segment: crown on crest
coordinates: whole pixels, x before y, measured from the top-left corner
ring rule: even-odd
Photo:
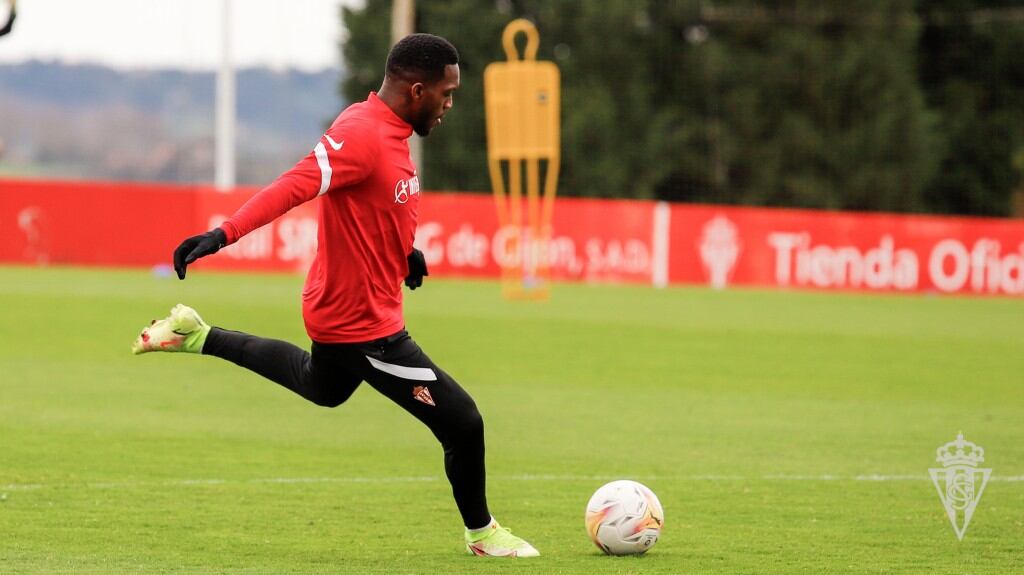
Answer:
[[[972,442],[965,440],[962,432],[960,432],[956,440],[945,444],[937,449],[937,454],[936,461],[942,463],[944,467],[956,465],[968,465],[974,467],[979,463],[984,461],[984,449]]]

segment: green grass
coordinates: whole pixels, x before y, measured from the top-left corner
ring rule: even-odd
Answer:
[[[542,550],[537,561],[482,560],[462,554],[460,523],[443,476],[440,448],[427,430],[365,385],[340,409],[321,409],[235,366],[212,358],[166,355],[130,356],[128,345],[142,326],[180,301],[193,305],[213,324],[303,343],[298,276],[213,275],[197,268],[184,283],[136,271],[0,268],[0,573],[761,573],[1018,573],[1024,571],[1024,481],[1006,480],[1024,473],[1024,301],[1014,300],[625,287],[557,286],[549,303],[505,302],[494,283],[432,280],[407,298],[408,329],[431,356],[473,393],[487,424],[490,503],[495,516]],[[649,485],[662,499],[668,521],[661,540],[646,557],[614,558],[601,556],[583,533],[583,505],[606,479],[632,477]],[[964,540],[958,543],[927,474],[937,448],[961,431],[986,449],[986,465],[995,469]],[[857,480],[872,473],[892,477],[884,481]]]

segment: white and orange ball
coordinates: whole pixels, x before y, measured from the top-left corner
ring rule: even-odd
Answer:
[[[663,509],[656,495],[644,485],[630,480],[617,480],[602,486],[593,495],[588,502],[585,515],[585,523],[588,534],[595,545],[607,554],[618,555],[640,554],[646,552],[657,542],[664,524],[664,514]]]

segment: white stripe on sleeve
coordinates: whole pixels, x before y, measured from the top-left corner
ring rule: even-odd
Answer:
[[[321,184],[318,196],[326,193],[330,186],[332,174],[332,170],[324,144],[321,142],[314,147],[314,153],[321,172]]]

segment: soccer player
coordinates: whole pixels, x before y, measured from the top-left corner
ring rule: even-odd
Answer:
[[[534,547],[498,524],[490,514],[486,501],[483,421],[471,396],[449,375],[433,363],[404,329],[401,283],[415,290],[428,274],[423,254],[413,247],[421,189],[406,141],[413,132],[426,137],[450,109],[460,78],[458,51],[445,39],[429,34],[413,34],[399,41],[388,54],[385,77],[379,91],[342,111],[309,155],[253,197],[218,228],[184,240],[174,253],[174,266],[180,280],[185,278],[188,265],[221,249],[300,204],[319,197],[318,248],[302,291],[304,324],[312,342],[310,353],[289,343],[210,326],[194,310],[179,303],[167,317],[145,328],[131,347],[134,354],[156,351],[197,353],[229,360],[285,387],[317,405],[334,408],[347,400],[363,380],[428,426],[443,446],[445,471],[465,527],[466,548],[479,556],[530,557],[540,555]]]

